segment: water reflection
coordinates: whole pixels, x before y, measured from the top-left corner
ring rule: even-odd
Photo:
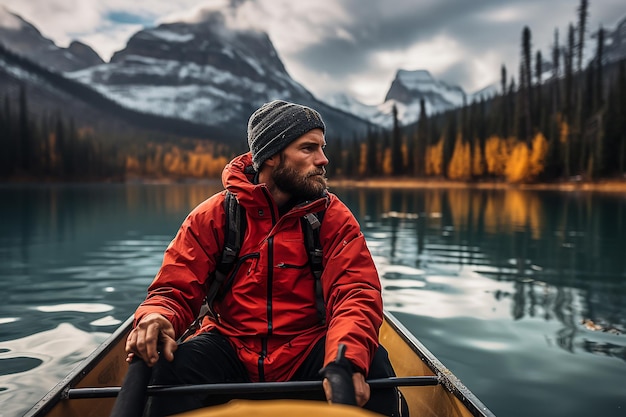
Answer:
[[[576,349],[626,359],[626,349],[623,334],[626,324],[626,259],[621,252],[626,242],[626,197],[619,195],[594,193],[568,194],[547,191],[450,189],[446,190],[410,190],[384,189],[374,192],[370,190],[338,189],[339,193],[362,221],[373,251],[382,261],[383,274],[388,292],[402,291],[402,296],[389,295],[388,299],[406,301],[413,313],[432,314],[438,302],[423,302],[425,292],[430,300],[439,298],[453,288],[458,291],[468,282],[479,283],[482,278],[488,279],[480,288],[492,297],[482,308],[506,302],[510,305],[509,316],[516,321],[527,319],[557,320],[561,326],[554,336],[555,344],[570,353]],[[432,288],[429,276],[441,273],[457,278],[448,287]],[[399,272],[398,264],[415,269],[406,273]],[[584,323],[594,323],[592,329]],[[471,297],[479,297],[472,290]]]

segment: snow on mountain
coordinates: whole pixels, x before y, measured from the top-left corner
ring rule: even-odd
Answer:
[[[423,98],[427,101],[433,111],[439,111],[463,105],[465,98],[465,93],[459,86],[451,86],[441,81],[435,80],[429,72],[425,70],[408,71],[404,70],[399,70],[386,96],[385,101],[392,100],[408,105]]]
[[[394,104],[397,110],[400,125],[407,125],[418,121],[420,110],[420,100],[424,99],[426,112],[430,115],[463,105],[466,95],[460,87],[452,86],[434,79],[428,71],[424,70],[411,71],[399,70],[389,89],[384,102],[376,106],[362,104],[356,100],[345,95],[337,95],[326,97],[327,102],[336,107],[357,115],[385,128],[389,128],[394,124],[392,115]]]
[[[68,48],[60,48],[51,40],[45,37],[31,24],[18,15],[11,12],[4,6],[0,5],[0,42],[8,49],[22,56],[32,60],[47,68],[57,71],[72,71],[103,63],[103,61],[93,49],[81,42],[72,42]]]
[[[109,63],[65,74],[69,77],[90,86],[106,96],[125,106],[141,111],[230,129],[237,128],[244,135],[249,115],[262,104],[274,99],[284,99],[316,107],[327,120],[329,131],[364,132],[367,123],[351,114],[340,112],[321,103],[305,88],[290,77],[266,33],[229,27],[220,11],[205,13],[200,21],[166,23],[154,28],[144,29],[132,36],[124,49],[115,53]]]
[[[495,83],[487,86],[473,93],[468,94],[467,98],[467,102],[471,104],[473,102],[483,100],[487,100],[492,98],[502,93],[501,89],[501,85],[499,83]]]

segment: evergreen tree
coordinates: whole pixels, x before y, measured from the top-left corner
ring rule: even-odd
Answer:
[[[17,155],[18,167],[19,171],[23,174],[29,173],[30,169],[30,163],[32,156],[32,142],[30,128],[30,122],[29,118],[26,91],[24,84],[20,84],[19,93],[19,110],[18,119],[19,117],[18,130]]]
[[[0,148],[3,152],[0,152],[0,177],[8,177],[12,172],[13,143],[14,143],[11,133],[11,123],[12,123],[8,93],[4,98],[4,107],[0,111]]]
[[[605,32],[601,25],[598,31],[597,39],[598,39],[596,55],[595,59],[596,73],[596,79],[594,89],[595,92],[594,97],[594,109],[598,109],[603,107],[604,85],[604,52]]]
[[[518,139],[529,144],[532,138],[532,128],[533,124],[531,116],[531,108],[533,104],[532,89],[532,74],[531,70],[532,66],[531,57],[531,32],[527,25],[523,28],[522,41],[522,58],[520,70],[520,89],[519,93],[520,99],[520,108],[518,124]]]
[[[398,117],[398,113],[396,105],[394,104],[392,109],[393,121],[393,127],[391,139],[391,157],[392,175],[396,176],[404,173],[403,161],[402,152],[402,140],[399,125]]]
[[[367,153],[366,162],[369,176],[379,176],[381,173],[381,164],[379,156],[380,150],[379,143],[380,139],[377,134],[372,127],[368,125],[366,141]]]
[[[568,32],[568,45],[564,56],[565,60],[564,101],[564,120],[565,126],[569,132],[574,123],[574,90],[573,63],[575,43],[575,33],[573,25],[570,24]],[[563,172],[565,177],[569,178],[572,172],[571,168],[573,140],[571,133],[565,135],[561,135],[564,150],[563,154]],[[561,125],[559,129],[560,133],[563,130]]]
[[[425,101],[422,97],[420,100],[420,109],[419,118],[417,126],[416,141],[414,159],[415,174],[418,176],[424,176],[425,174],[426,151],[429,138],[428,127],[428,118],[426,111]]]
[[[606,109],[606,126],[604,132],[605,137],[604,141],[605,175],[617,174],[622,176],[626,171],[626,60],[622,60],[618,65],[616,79],[612,81],[610,85]]]
[[[535,78],[536,82],[534,90],[534,105],[532,109],[533,111],[533,120],[537,131],[544,131],[544,123],[547,118],[543,113],[543,99],[542,95],[543,89],[542,85],[543,65],[543,61],[542,54],[540,50],[536,51],[535,70]]]
[[[560,74],[560,55],[559,34],[558,29],[555,29],[554,38],[554,43],[552,49],[552,80],[551,84],[552,96],[552,113],[556,115],[560,108],[560,82],[559,78]]]
[[[509,133],[509,106],[510,96],[507,87],[507,71],[505,65],[501,65],[501,86],[502,90],[501,103],[498,110],[499,117],[496,117],[497,129],[497,134],[504,138],[508,137]]]
[[[445,127],[443,131],[442,169],[442,173],[446,176],[449,171],[449,165],[451,161],[454,150],[457,134],[458,127],[457,114],[453,111],[448,111],[445,116]]]
[[[578,72],[582,72],[584,47],[586,31],[586,27],[588,19],[588,0],[581,0],[580,5],[578,9],[578,36],[577,49],[578,59],[577,64]]]

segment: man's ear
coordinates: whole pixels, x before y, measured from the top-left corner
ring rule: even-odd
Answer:
[[[280,161],[280,157],[278,153],[276,154],[275,154],[266,160],[264,163],[271,167],[277,166]]]

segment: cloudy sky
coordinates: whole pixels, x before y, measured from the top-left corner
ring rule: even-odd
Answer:
[[[131,35],[144,27],[151,27],[163,22],[191,19],[202,8],[218,8],[228,11],[234,23],[241,27],[253,27],[267,32],[291,76],[320,98],[339,92],[347,93],[369,104],[381,104],[398,69],[412,70],[427,69],[438,79],[461,86],[466,92],[474,92],[493,83],[499,83],[501,65],[505,64],[510,74],[517,75],[522,28],[527,25],[531,30],[533,49],[541,49],[544,57],[549,58],[555,30],[559,30],[561,42],[565,41],[568,25],[576,23],[579,0],[323,0],[305,1],[283,0],[232,0],[234,6],[228,7],[228,0],[0,0],[0,4],[31,22],[60,46],[67,46],[71,40],[78,39],[90,45],[107,61],[115,51],[122,49]],[[613,30],[626,15],[626,2],[622,0],[589,0],[589,32],[602,27]],[[595,45],[588,43],[587,50],[595,50]]]

